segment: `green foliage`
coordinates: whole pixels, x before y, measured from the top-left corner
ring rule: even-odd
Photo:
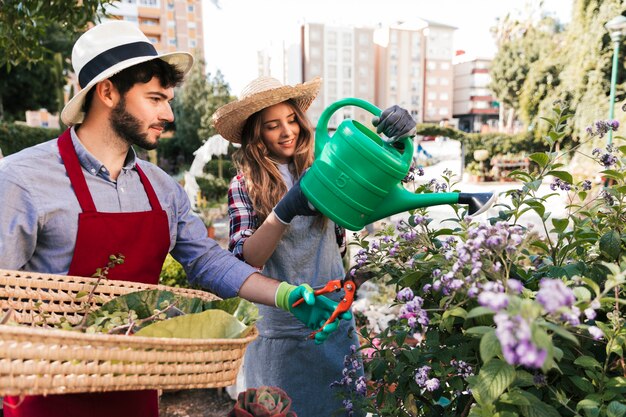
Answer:
[[[17,152],[25,148],[50,140],[59,136],[61,132],[57,129],[37,128],[11,123],[0,123],[0,148],[4,156]]]
[[[196,177],[196,181],[201,191],[202,196],[209,201],[222,201],[227,195],[229,184],[228,180],[224,178],[211,177],[207,178],[203,177]]]
[[[169,253],[165,260],[161,270],[159,284],[165,285],[173,287],[190,288],[187,276],[181,264],[174,259]]]
[[[200,313],[187,314],[169,319],[152,323],[142,328],[135,333],[138,336],[195,339],[209,339],[213,338],[220,339],[244,338],[253,328],[252,326],[246,326],[230,314],[220,310],[208,310]]]
[[[214,132],[213,128],[209,126],[211,116],[217,107],[230,101],[229,86],[224,80],[222,74],[218,71],[214,78],[204,72],[205,66],[203,60],[195,63],[182,86],[177,92],[172,106],[174,111],[176,132],[171,144],[169,144],[169,151],[176,153],[172,155],[162,154],[166,157],[176,156],[181,153],[187,162],[192,162],[193,154]]]
[[[22,64],[32,64],[43,61],[50,52],[47,35],[49,30],[54,27],[59,27],[68,33],[75,34],[84,30],[89,22],[94,22],[97,14],[105,15],[104,5],[116,2],[113,0],[60,0],[56,1],[34,0],[25,1],[15,0],[0,0],[0,68],[6,67],[9,71],[15,66]]]
[[[544,137],[545,149],[528,155],[534,166],[528,171],[520,170],[510,174],[520,185],[501,198],[497,215],[483,224],[465,216],[465,208],[453,205],[454,215],[446,221],[446,228],[432,229],[426,208],[411,211],[408,220],[378,233],[375,240],[358,240],[360,268],[374,272],[385,282],[396,287],[398,313],[380,333],[363,328],[361,352],[370,384],[365,395],[356,388],[344,392],[351,400],[376,416],[590,416],[605,417],[626,414],[626,317],[626,234],[624,213],[626,206],[626,146],[610,147],[587,156],[597,163],[599,174],[612,181],[595,187],[590,181],[575,182],[563,160],[571,152],[577,152],[584,143],[563,152],[556,150],[566,137],[574,111],[557,102],[552,116],[544,119],[550,129]],[[567,211],[561,218],[549,214],[558,191]],[[520,216],[532,212],[539,220],[538,231],[525,226]],[[540,190],[542,183],[550,181],[553,193]],[[447,189],[455,189],[454,180],[444,175]],[[416,192],[433,192],[428,183]]]

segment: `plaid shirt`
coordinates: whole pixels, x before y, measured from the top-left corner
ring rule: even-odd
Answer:
[[[242,174],[239,174],[231,181],[228,192],[228,207],[230,222],[230,231],[229,250],[235,254],[239,259],[243,260],[243,246],[246,239],[252,235],[259,225],[259,219],[248,194],[245,184],[245,180]],[[346,254],[346,232],[344,228],[335,224],[335,232],[337,244],[342,257]]]

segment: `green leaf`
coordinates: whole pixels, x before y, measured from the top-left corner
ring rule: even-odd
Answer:
[[[491,315],[495,314],[495,312],[489,308],[481,306],[479,306],[470,310],[465,318],[468,319],[485,315]]]
[[[620,172],[615,170],[606,170],[599,172],[604,175],[603,176],[617,180],[622,180],[624,177],[623,173]]]
[[[574,183],[573,182],[573,178],[570,172],[557,170],[551,170],[553,171],[549,171],[546,175],[551,175],[560,179],[570,184]]]
[[[493,327],[487,326],[476,326],[468,329],[467,329],[465,333],[471,335],[482,335],[488,332],[493,330]]]
[[[543,402],[530,392],[520,390],[519,394],[525,398],[525,400],[531,405],[527,406],[522,405],[519,407],[525,417],[561,417],[560,413],[552,406]]]
[[[554,231],[557,233],[561,233],[565,230],[569,223],[569,219],[560,219],[552,218],[552,223],[554,227]]]
[[[231,315],[221,310],[208,310],[201,313],[189,314],[154,323],[144,327],[134,334],[138,336],[195,339],[209,339],[236,338],[245,337],[254,327],[245,325]]]
[[[481,339],[479,348],[482,361],[485,363],[489,362],[491,359],[501,354],[501,348],[500,343],[497,337],[494,329],[490,332],[485,333]]]
[[[578,346],[579,342],[577,338],[565,328],[559,326],[549,322],[544,322],[540,324],[546,328],[550,330],[554,333],[569,341],[573,342],[574,344]]]
[[[596,414],[599,410],[599,406],[600,404],[598,402],[588,398],[585,398],[577,403],[576,408],[577,412],[579,410],[584,410],[587,415],[592,414]]]
[[[574,360],[574,364],[577,365],[584,367],[584,368],[593,369],[593,368],[602,369],[602,365],[594,358],[590,356],[581,356],[577,358]]]
[[[528,156],[530,157],[528,158],[535,162],[542,168],[543,168],[547,165],[549,161],[549,156],[545,153],[541,152],[539,153],[534,153]]]
[[[618,402],[617,401],[613,401],[608,405],[607,410],[607,417],[622,417],[626,416],[626,405]]]
[[[616,260],[620,253],[620,249],[621,241],[620,236],[618,232],[613,230],[606,233],[600,238],[599,243],[599,247],[602,252],[608,257],[612,260]]]
[[[515,378],[515,368],[511,365],[499,359],[492,359],[481,367],[476,385],[471,386],[472,391],[477,402],[482,405],[491,404],[508,388]]]
[[[443,316],[442,318],[445,319],[451,316],[454,316],[459,317],[464,319],[467,315],[467,311],[461,307],[457,307],[444,311]]]
[[[595,392],[594,385],[585,378],[575,375],[571,375],[567,377],[575,384],[577,388],[578,388],[584,393],[591,393]]]

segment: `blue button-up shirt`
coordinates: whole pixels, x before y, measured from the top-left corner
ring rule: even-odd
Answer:
[[[59,153],[57,138],[0,159],[0,268],[67,275],[75,247],[78,225],[78,214],[82,211],[71,185]],[[239,260],[208,237],[202,221],[191,211],[188,198],[182,187],[166,173],[151,163],[138,159],[131,147],[118,180],[112,180],[105,166],[86,150],[72,127],[71,134],[76,152],[97,210],[101,212],[134,212],[151,210],[148,199],[135,167],[138,162],[154,188],[163,209],[168,214],[170,239],[170,254],[183,265],[192,284],[199,285],[224,298],[236,296],[243,282],[257,270]],[[96,241],[100,236],[92,236]]]

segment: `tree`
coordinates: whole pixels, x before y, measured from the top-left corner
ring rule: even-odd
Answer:
[[[42,108],[46,108],[52,113],[59,111],[63,105],[63,89],[66,83],[66,76],[70,66],[69,58],[76,35],[70,34],[58,25],[50,25],[46,30],[45,39],[42,43],[46,49],[41,61],[29,64],[21,63],[8,70],[8,65],[0,66],[0,120],[23,120],[25,111]]]
[[[17,0],[0,0],[0,67],[5,67],[10,70],[14,66],[21,64],[31,64],[45,60],[47,55],[51,52],[46,42],[48,30],[52,27],[57,26],[69,33],[74,33],[82,32],[89,22],[94,22],[97,15],[105,15],[105,4],[113,4],[116,0],[31,0],[27,1]]]
[[[203,61],[199,61],[193,67],[175,98],[173,106],[175,117],[175,136],[169,152],[176,151],[182,154],[188,163],[193,159],[193,152],[199,148],[207,138],[216,133],[211,123],[211,117],[217,108],[231,100],[230,87],[225,81],[222,74],[218,71],[214,77],[204,73],[205,66]]]

